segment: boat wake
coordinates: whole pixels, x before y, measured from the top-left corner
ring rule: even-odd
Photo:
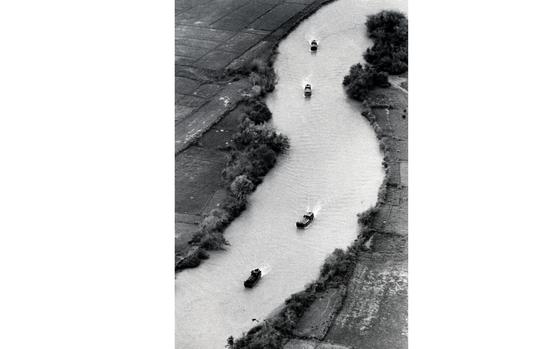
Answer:
[[[268,264],[264,264],[258,267],[261,271],[261,276],[263,277],[269,273],[272,269],[272,267]]]

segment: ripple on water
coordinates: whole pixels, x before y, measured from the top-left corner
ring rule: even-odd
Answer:
[[[382,159],[374,133],[360,113],[359,105],[346,99],[341,83],[350,66],[361,60],[362,53],[370,44],[363,25],[365,16],[386,8],[406,9],[406,1],[339,0],[323,8],[304,22],[281,43],[275,66],[279,79],[276,89],[266,100],[273,114],[273,125],[290,138],[291,150],[278,163],[251,197],[248,209],[226,230],[226,238],[232,243],[228,251],[216,252],[200,268],[185,270],[176,276],[176,345],[177,349],[198,348],[223,348],[226,338],[231,335],[238,336],[253,325],[252,318],[261,319],[278,307],[290,294],[298,291],[315,278],[324,259],[335,248],[345,248],[355,239],[357,230],[356,214],[373,205],[383,178]],[[265,268],[266,274],[255,288],[248,290],[242,286],[250,270],[257,267]],[[307,209],[318,213],[315,222],[305,231],[295,229],[294,223]],[[303,86],[308,82],[312,84],[313,96],[309,99],[303,98]],[[319,40],[319,51],[315,54],[309,53],[309,42],[314,38]]]

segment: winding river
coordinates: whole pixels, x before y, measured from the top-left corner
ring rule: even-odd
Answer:
[[[406,1],[339,0],[324,7],[299,25],[280,45],[275,67],[279,79],[275,90],[266,101],[273,114],[273,125],[282,133],[289,137],[291,147],[250,198],[248,209],[227,228],[225,237],[231,244],[227,251],[215,252],[198,268],[186,270],[176,275],[176,349],[212,349],[223,348],[228,336],[238,337],[254,325],[253,319],[262,320],[292,294],[303,289],[306,284],[315,279],[326,256],[336,248],[346,248],[355,238],[358,230],[356,214],[375,204],[378,190],[383,178],[382,159],[373,129],[360,114],[360,106],[346,97],[341,84],[351,65],[360,62],[362,53],[372,43],[366,36],[364,23],[367,15],[386,9],[399,9],[406,12]],[[257,267],[263,269],[265,275],[255,288],[248,290],[242,286],[250,270]],[[307,230],[295,229],[295,223],[306,210],[313,210],[317,218]],[[313,96],[309,99],[303,98],[303,86],[309,82],[313,88]],[[308,43],[315,38],[319,44],[319,52],[311,54]]]

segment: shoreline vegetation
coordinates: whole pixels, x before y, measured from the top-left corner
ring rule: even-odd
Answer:
[[[366,22],[368,37],[374,41],[374,45],[366,50],[363,56],[366,62],[363,65],[359,63],[352,66],[348,75],[344,77],[343,84],[349,97],[362,102],[368,95],[370,91],[377,87],[389,87],[388,76],[402,74],[408,71],[408,22],[406,17],[402,13],[395,11],[383,11],[375,15],[369,16]]]
[[[390,185],[388,177],[390,155],[386,150],[382,137],[382,128],[374,118],[368,117],[377,105],[367,98],[373,90],[390,86],[388,80],[389,74],[393,75],[406,73],[408,69],[408,20],[404,14],[394,11],[384,11],[368,17],[366,24],[369,37],[376,43],[363,54],[366,63],[352,66],[348,75],[344,77],[343,84],[349,97],[361,101],[366,109],[362,114],[371,124],[380,142],[379,146],[384,154],[383,166],[385,170],[384,180],[379,190],[376,205],[358,215],[359,232],[357,238],[346,250],[336,249],[326,259],[320,271],[318,279],[310,284],[302,291],[294,294],[286,300],[280,312],[251,329],[240,338],[234,341],[232,349],[249,349],[282,348],[291,338],[297,338],[294,332],[299,321],[315,300],[321,297],[328,289],[337,289],[346,298],[348,284],[352,276],[360,252],[367,250],[366,243],[377,233],[375,227],[380,210],[386,204],[387,192]]]
[[[186,268],[193,268],[199,266],[202,260],[209,258],[208,251],[219,250],[223,249],[228,243],[224,236],[224,232],[228,225],[246,209],[248,202],[248,197],[262,181],[264,177],[275,165],[278,157],[289,149],[289,142],[287,137],[276,132],[268,122],[271,118],[272,114],[264,102],[263,97],[274,89],[276,81],[276,76],[270,62],[266,63],[263,59],[255,59],[239,73],[248,77],[252,84],[251,96],[244,99],[241,103],[245,108],[244,116],[237,132],[232,136],[232,144],[221,149],[228,152],[228,160],[225,168],[222,172],[223,185],[227,190],[227,197],[221,202],[220,207],[212,210],[202,221],[199,226],[199,230],[194,234],[186,249],[176,252],[177,260],[175,270],[179,271]]]
[[[265,49],[260,51],[257,56],[249,62],[238,65],[233,64],[215,78],[222,80],[233,81],[248,79],[252,85],[250,93],[256,100],[263,101],[266,94],[274,90],[276,82],[276,75],[272,66],[276,56],[279,42],[298,26],[298,24],[313,14],[320,8],[335,0],[318,0],[309,5],[296,17],[284,23],[274,32],[267,37],[268,43]],[[199,266],[202,261],[209,258],[208,250],[200,246],[199,242],[176,248],[175,253],[175,273],[187,268],[193,268]],[[210,213],[206,218],[213,220],[223,221],[226,225],[221,228],[221,233],[199,233],[197,238],[212,246],[220,246],[216,249],[223,249],[227,242],[223,236],[224,229],[245,209],[243,208],[235,217],[222,215],[222,212],[216,212],[217,216]],[[239,103],[250,107],[252,103],[250,96]],[[267,113],[263,112],[262,117],[266,118]],[[255,183],[255,186],[261,182],[262,178]],[[238,209],[244,205],[238,205]]]

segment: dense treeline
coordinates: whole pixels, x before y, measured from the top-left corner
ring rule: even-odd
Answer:
[[[199,247],[191,250],[190,254],[177,265],[176,269],[199,266],[200,260],[209,257],[205,251],[223,249],[227,242],[223,235],[225,228],[246,208],[249,194],[256,190],[256,185],[260,184],[268,171],[273,168],[279,155],[290,147],[287,137],[274,131],[270,125],[266,123],[271,117],[271,112],[259,98],[253,97],[246,101],[247,109],[238,131],[232,138],[232,144],[229,149],[227,167],[223,170],[222,175],[228,195],[221,207],[213,210],[204,219],[199,226],[200,230],[194,235],[189,244],[193,247]]]
[[[365,65],[357,64],[351,67],[349,75],[345,76],[343,84],[346,88],[347,93],[350,97],[359,101],[363,101],[369,92],[376,87],[388,87],[388,75],[402,74],[408,70],[408,21],[405,15],[396,11],[383,11],[379,13],[368,17],[366,24],[368,35],[374,42],[374,46],[367,49],[364,55]]]

